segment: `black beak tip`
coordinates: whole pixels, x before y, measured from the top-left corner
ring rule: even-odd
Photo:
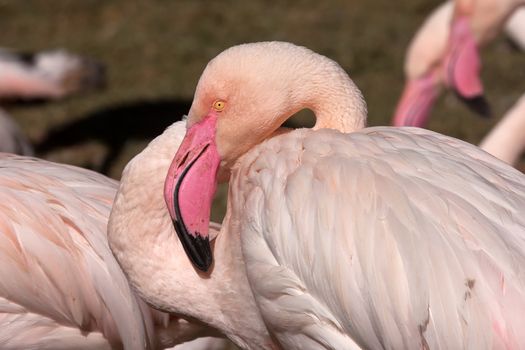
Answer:
[[[209,239],[208,237],[204,238],[197,236],[196,237],[190,236],[190,240],[192,241],[192,254],[189,255],[192,262],[199,270],[203,272],[207,272],[210,268],[212,264],[213,260]]]
[[[468,107],[470,109],[480,116],[484,118],[490,118],[492,114],[490,105],[484,95],[480,95],[472,97],[465,97],[458,95],[459,97]]]
[[[178,221],[173,220],[173,223],[180,240],[187,255],[196,268],[203,272],[207,272],[210,268],[213,262],[213,257],[211,249],[210,242],[208,237],[204,238],[198,234],[194,236],[187,231],[185,225],[180,225]]]

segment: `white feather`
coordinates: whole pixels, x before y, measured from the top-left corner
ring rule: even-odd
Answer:
[[[525,346],[520,318],[525,309],[525,182],[522,174],[473,146],[460,141],[420,129],[369,128],[347,135],[330,130],[309,131],[299,130],[267,141],[243,156],[234,170],[231,189],[234,217],[239,213],[243,252],[252,289],[268,326],[285,348],[354,348],[417,349],[487,349],[505,347],[516,348]]]

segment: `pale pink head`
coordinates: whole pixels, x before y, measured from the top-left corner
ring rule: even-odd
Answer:
[[[200,270],[207,271],[212,264],[211,251],[207,230],[212,198],[218,178],[227,178],[231,167],[240,156],[272,134],[290,116],[302,109],[309,108],[317,115],[316,128],[329,127],[336,120],[339,130],[350,131],[363,127],[366,119],[366,107],[359,91],[342,68],[333,61],[305,48],[282,42],[266,42],[235,46],[221,53],[208,64],[199,81],[188,117],[186,137],[174,158],[165,183],[165,199],[175,227],[189,257]]]

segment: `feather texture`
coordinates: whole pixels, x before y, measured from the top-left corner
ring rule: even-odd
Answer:
[[[231,187],[233,216],[239,220],[244,258],[251,286],[266,323],[285,348],[332,349],[350,348],[397,349],[464,349],[521,348],[525,346],[525,336],[522,331],[522,315],[525,310],[525,183],[523,174],[475,147],[464,142],[421,129],[368,128],[348,135],[330,130],[309,131],[302,129],[267,141],[243,156],[234,169]]]
[[[36,159],[0,153],[0,349],[154,349],[170,347],[179,342],[190,340],[189,335],[197,336],[202,326],[192,324],[152,309],[134,294],[108,245],[106,227],[118,183],[97,173],[71,166],[56,164]],[[202,348],[197,344],[194,349]]]

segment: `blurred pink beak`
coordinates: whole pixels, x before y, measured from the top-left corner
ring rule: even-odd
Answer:
[[[424,127],[427,123],[430,111],[438,95],[439,91],[434,78],[434,73],[432,72],[418,79],[407,82],[401,98],[396,109],[393,121],[393,126],[409,126]]]
[[[486,117],[490,116],[490,107],[484,96],[483,86],[480,77],[481,62],[476,42],[469,25],[468,17],[464,16],[459,16],[453,23],[448,51],[445,57],[443,67],[446,84],[451,87],[464,102],[473,110],[479,114]]]
[[[165,181],[164,194],[165,200],[176,231],[188,257],[199,270],[207,272],[213,261],[209,238],[209,226],[211,206],[217,183],[216,178],[218,168],[220,163],[220,159],[215,142],[217,116],[213,112],[201,121],[191,126],[187,131],[184,139],[172,162]]]

